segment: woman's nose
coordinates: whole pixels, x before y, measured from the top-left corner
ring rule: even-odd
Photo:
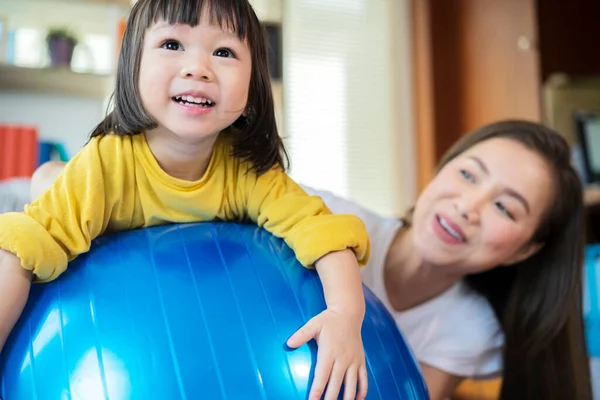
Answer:
[[[455,209],[461,216],[469,222],[475,224],[479,223],[480,219],[481,210],[483,206],[489,198],[489,194],[483,190],[473,190],[460,196],[455,202]]]

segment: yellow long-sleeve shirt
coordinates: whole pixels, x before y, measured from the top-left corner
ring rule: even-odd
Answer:
[[[59,276],[67,267],[69,261],[89,250],[91,241],[105,232],[122,231],[168,223],[180,223],[219,220],[229,221],[249,219],[286,241],[302,264],[308,267],[327,253],[348,248],[353,249],[361,266],[367,263],[370,251],[369,239],[363,222],[357,217],[350,215],[333,215],[320,198],[309,196],[279,168],[274,168],[260,176],[248,171],[247,162],[231,156],[232,140],[225,131],[218,139],[206,172],[200,181],[191,182],[171,177],[161,169],[149,148],[144,135],[126,136],[106,135],[93,138],[68,164],[49,190],[44,193],[21,213],[0,214],[0,248],[11,252],[20,258],[23,267],[32,270],[37,281],[50,281]]]

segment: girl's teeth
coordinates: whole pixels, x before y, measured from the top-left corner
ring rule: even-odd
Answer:
[[[175,100],[179,102],[187,102],[187,103],[203,105],[211,106],[213,103],[212,101],[204,98],[197,98],[187,95],[189,96],[177,96],[176,95]]]

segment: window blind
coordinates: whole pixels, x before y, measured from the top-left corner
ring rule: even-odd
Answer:
[[[414,164],[410,101],[411,97],[407,24],[407,7],[405,0],[284,0],[282,10],[283,50],[283,80],[284,138],[291,157],[291,176],[300,183],[331,191],[384,215],[397,216],[414,200]]]

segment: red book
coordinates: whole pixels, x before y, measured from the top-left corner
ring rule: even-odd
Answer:
[[[8,145],[5,141],[5,126],[1,124],[0,125],[0,181],[5,179],[4,165],[5,159],[4,154],[6,151]]]
[[[3,162],[4,179],[16,177],[18,172],[19,142],[19,126],[10,124],[12,125],[4,125],[4,135],[5,137],[4,142],[5,146],[2,154]]]
[[[19,132],[19,141],[18,146],[20,155],[18,159],[17,172],[17,177],[31,177],[37,165],[39,148],[37,128],[32,126],[21,126]]]
[[[37,166],[39,147],[37,127],[30,126],[11,124],[0,125],[0,180],[4,180],[17,177],[31,177],[34,171]]]

